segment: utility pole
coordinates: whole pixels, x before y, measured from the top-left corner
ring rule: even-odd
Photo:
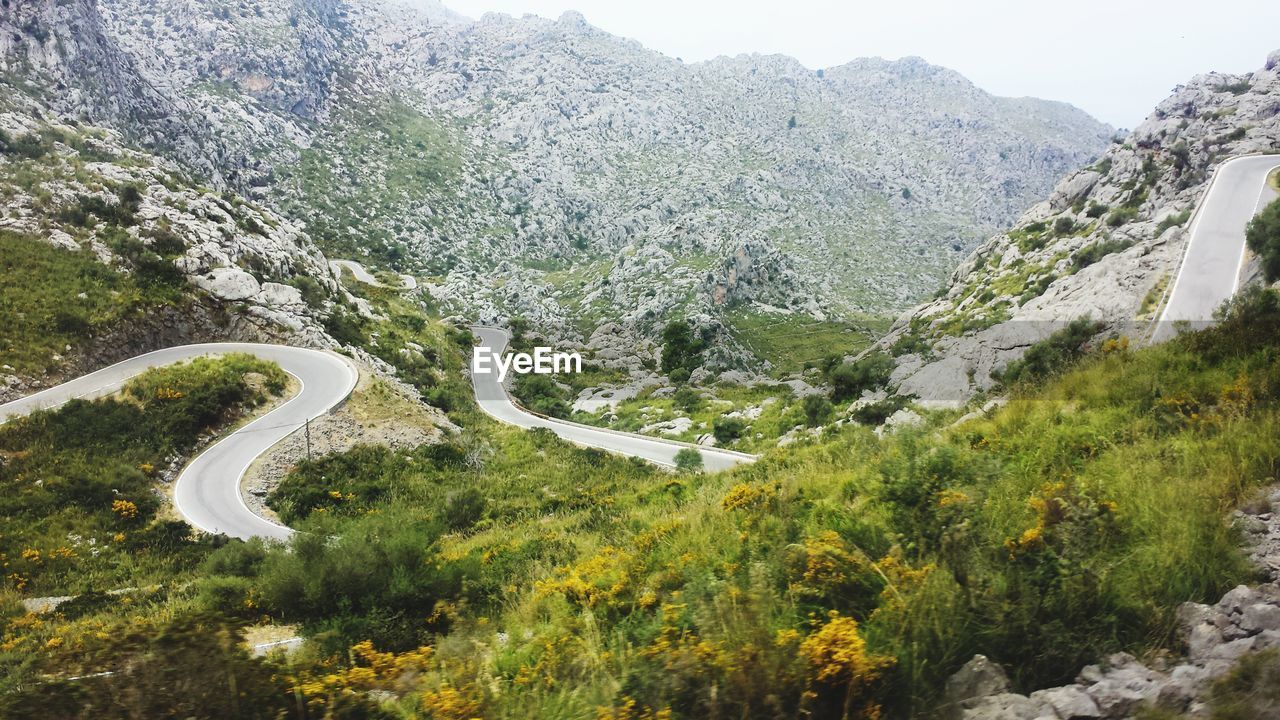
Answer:
[[[310,419],[308,418],[305,422],[305,432],[306,444],[307,460],[311,462],[312,456],[311,448],[310,425]]]

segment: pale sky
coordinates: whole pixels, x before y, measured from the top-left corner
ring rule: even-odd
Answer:
[[[591,24],[687,62],[751,52],[788,54],[814,69],[842,64],[855,57],[878,56],[893,59],[910,55],[959,71],[980,87],[997,95],[1038,97],[1069,102],[1116,127],[1133,128],[1179,83],[1206,71],[1249,72],[1262,67],[1269,52],[1280,48],[1280,3],[1275,0],[1143,0],[1072,0],[1050,4],[1031,0],[883,0],[879,2],[803,0],[764,2],[741,0],[443,0],[449,8],[476,19],[489,10],[516,15],[530,13],[556,19],[564,10],[580,10]]]

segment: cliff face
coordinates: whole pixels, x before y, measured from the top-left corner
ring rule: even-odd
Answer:
[[[221,153],[219,171],[233,186],[305,222],[324,247],[436,276],[433,291],[443,302],[478,319],[522,314],[552,334],[585,337],[598,323],[617,320],[637,336],[673,313],[719,312],[720,302],[761,303],[819,316],[898,310],[933,287],[970,247],[1050,188],[1053,179],[1103,150],[1110,130],[1078,110],[1056,103],[990,97],[957,74],[919,61],[862,60],[817,73],[784,56],[745,56],[689,65],[592,28],[572,12],[557,21],[489,15],[473,23],[434,6],[426,13],[370,0],[261,0],[236,6],[198,0],[102,0],[106,36],[145,84],[207,124]],[[756,262],[750,281],[724,282],[744,249]],[[86,32],[68,25],[54,34]]]
[[[475,319],[497,321],[519,314],[553,337],[585,339],[601,324],[621,324],[620,337],[639,341],[672,316],[704,315],[715,325],[729,306],[828,317],[897,312],[932,289],[978,240],[1005,225],[1063,174],[1091,160],[1105,147],[1110,130],[1074,108],[1054,102],[991,97],[955,73],[911,58],[893,62],[869,58],[815,73],[787,57],[752,55],[687,65],[593,28],[573,12],[556,21],[489,15],[472,22],[433,5],[424,12],[372,0],[258,0],[233,6],[209,0],[43,0],[4,12],[3,66],[29,82],[57,114],[88,118],[172,159],[193,176],[242,193],[302,222],[323,249],[432,277],[431,292],[448,307]]]
[[[188,108],[179,97],[158,89],[141,75],[134,58],[122,50],[107,33],[96,0],[35,0],[31,2],[9,2],[0,13],[0,70],[12,77],[26,79],[25,89],[34,92],[56,113],[119,129],[129,140],[165,152],[181,162],[192,172],[220,185],[236,164],[214,143],[206,123]]]
[[[982,244],[952,273],[949,283],[937,298],[906,312],[879,346],[899,355],[894,380],[900,392],[936,402],[957,403],[995,384],[990,375],[1069,320],[1088,317],[1108,323],[1112,330],[1139,339],[1148,332],[1162,296],[1185,249],[1188,222],[1218,163],[1239,154],[1280,152],[1280,55],[1278,51],[1256,72],[1246,75],[1204,74],[1177,88],[1140,126],[1110,148],[1097,163],[1066,176],[1045,199],[1027,210],[1009,232],[999,233]]]

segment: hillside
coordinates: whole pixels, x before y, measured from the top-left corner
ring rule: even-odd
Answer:
[[[952,72],[920,61],[860,60],[816,73],[783,56],[744,56],[688,65],[599,31],[571,13],[557,21],[489,15],[475,22],[363,0],[295,3],[269,0],[230,7],[217,3],[104,0],[98,8],[110,54],[164,100],[136,99],[162,117],[193,119],[170,135],[204,151],[228,184],[304,223],[321,248],[432,277],[435,297],[471,319],[492,320],[521,315],[552,335],[584,341],[604,322],[618,321],[623,332],[603,335],[631,351],[671,316],[696,316],[728,351],[712,365],[739,361],[765,319],[789,313],[848,321],[899,311],[928,292],[977,241],[1004,226],[1063,174],[1091,160],[1103,149],[1110,130],[1070,106],[1029,99],[993,98]],[[54,99],[62,112],[100,111],[85,93]],[[103,114],[132,133],[140,112]],[[49,13],[92,12],[93,2],[80,0]],[[22,48],[40,58],[46,46],[27,38]],[[723,310],[738,307],[737,324]]]
[[[1217,165],[1227,158],[1250,153],[1273,153],[1280,149],[1280,53],[1272,53],[1264,67],[1248,75],[1209,74],[1198,76],[1173,91],[1136,130],[1114,144],[1095,164],[1066,176],[1046,198],[1023,213],[1011,230],[991,237],[965,259],[933,300],[904,313],[878,347],[895,355],[898,363],[891,382],[901,392],[933,403],[956,404],[998,385],[993,373],[1072,320],[1087,316],[1139,342],[1149,337],[1173,273],[1186,248],[1188,222]],[[1256,259],[1244,269],[1242,280],[1259,276]]]

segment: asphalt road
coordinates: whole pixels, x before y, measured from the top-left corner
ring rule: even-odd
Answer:
[[[1236,158],[1223,163],[1218,169],[1192,223],[1187,249],[1152,339],[1158,341],[1167,339],[1178,333],[1176,323],[1185,322],[1192,328],[1203,327],[1212,322],[1214,311],[1234,295],[1238,288],[1245,252],[1245,228],[1251,218],[1277,196],[1266,180],[1271,171],[1280,166],[1280,154]]]
[[[650,437],[598,428],[534,415],[516,405],[498,379],[496,371],[489,373],[472,373],[473,387],[477,401],[483,411],[500,421],[524,428],[547,428],[566,441],[636,457],[665,466],[674,466],[675,454],[683,448],[695,446]],[[755,461],[755,456],[714,448],[696,447],[702,456],[705,470],[713,471],[727,469],[741,463]],[[499,355],[507,346],[509,334],[502,329],[478,326],[471,328],[480,341],[480,345]]]
[[[357,281],[377,287],[387,287],[372,274],[360,263],[348,260],[331,260],[330,265],[338,274],[341,279],[341,269],[349,270]],[[403,290],[413,290],[417,288],[417,279],[410,275],[400,275]]]
[[[0,422],[41,409],[53,409],[75,398],[91,399],[117,392],[129,379],[149,369],[204,355],[242,352],[276,363],[300,383],[298,395],[209,447],[186,467],[174,483],[174,503],[180,515],[198,529],[245,539],[256,536],[285,540],[293,531],[254,514],[242,500],[239,484],[247,468],[258,456],[311,419],[330,411],[349,396],[359,377],[354,365],[334,353],[277,345],[242,343],[211,343],[175,347],[141,355],[27,397],[0,406]]]

